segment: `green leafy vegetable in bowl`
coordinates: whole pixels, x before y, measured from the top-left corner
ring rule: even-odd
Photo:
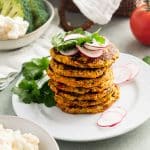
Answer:
[[[143,58],[143,62],[144,61],[148,64],[150,65],[150,56],[147,56]]]
[[[49,13],[45,10],[47,9],[43,0],[0,0],[0,15],[7,16],[12,18],[17,17],[21,17],[25,20],[29,22],[29,25],[28,32],[32,32],[33,31],[42,25],[47,21],[49,17]]]
[[[28,104],[32,103],[36,103],[40,104],[43,103],[48,107],[50,107],[55,106],[54,95],[54,94],[50,89],[48,85],[48,81],[46,81],[40,88],[38,82],[43,78],[44,74],[44,71],[46,71],[48,67],[49,63],[49,59],[47,57],[43,57],[43,58],[32,59],[32,61],[28,62],[23,64],[23,70],[22,68],[23,77],[24,77],[18,85],[12,89],[13,92],[18,95],[23,102]]]

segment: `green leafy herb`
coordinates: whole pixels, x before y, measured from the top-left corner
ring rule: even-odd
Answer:
[[[47,57],[43,57],[43,58],[32,59],[32,60],[33,61],[29,62],[23,64],[22,72],[24,77],[29,80],[35,80],[40,79],[43,75],[43,71],[47,69],[49,64],[49,59]]]
[[[103,44],[105,43],[105,38],[99,35],[100,34],[96,32],[92,34],[93,39],[95,39],[98,43]]]
[[[66,33],[67,35],[70,34],[76,33],[84,35],[85,33],[85,31],[81,28],[77,28],[77,29],[72,30],[74,31],[70,31]]]
[[[28,80],[24,79],[19,83],[18,87],[14,87],[12,91],[20,97],[24,103],[28,103],[28,104],[32,102],[35,102],[40,103],[39,98],[40,94],[40,90],[39,90],[37,85],[35,81],[33,80]]]
[[[94,38],[98,43],[103,44],[105,43],[105,38],[101,36],[100,36],[98,32],[100,31],[100,29],[92,34],[83,30],[82,28],[78,28],[76,29],[75,30],[64,33],[60,33],[52,38],[52,43],[54,47],[57,51],[59,51],[63,50],[63,51],[71,49],[75,47],[76,47],[76,45],[82,46],[83,44],[87,42],[90,43],[93,41]],[[64,37],[67,35],[72,34],[76,34],[76,33],[84,35],[86,37],[83,37],[71,40],[65,41],[64,42]]]
[[[49,85],[48,87],[48,82],[46,82],[42,87],[40,90],[40,96],[43,101],[43,102],[47,107],[51,107],[56,105],[54,98],[54,93],[51,91]]]
[[[34,103],[39,103],[37,104],[43,103],[48,107],[56,106],[55,105],[54,94],[50,89],[48,85],[48,80],[45,84],[44,82],[43,86],[40,88],[39,89],[37,83],[33,80],[29,80],[23,79],[16,88],[15,86],[12,91],[19,96],[21,100],[25,103],[29,104],[33,102]]]
[[[37,80],[41,79],[43,76],[44,72],[48,67],[49,63],[49,59],[47,57],[43,57],[43,58],[32,59],[32,61],[28,62],[23,64],[23,68],[22,70],[24,79],[19,83],[19,85],[13,88],[12,91],[13,92],[18,95],[23,102],[29,104],[33,102],[34,103],[39,103],[37,104],[43,103],[48,107],[50,107],[55,106],[54,95],[54,94],[50,89],[48,85],[48,80],[47,82],[43,84],[41,88],[40,89],[37,83],[39,82]]]
[[[143,58],[143,62],[144,61],[148,64],[150,65],[150,56],[147,56]]]

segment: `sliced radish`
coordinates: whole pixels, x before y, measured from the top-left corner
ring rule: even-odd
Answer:
[[[84,46],[86,49],[94,51],[101,50],[104,48],[102,47],[101,47],[97,45],[96,45],[93,43],[85,43]]]
[[[64,39],[64,41],[66,41],[80,38],[84,38],[85,36],[81,34],[69,34],[71,35],[66,35]]]
[[[134,79],[139,72],[139,67],[138,65],[131,62],[131,63],[126,64],[122,66],[118,66],[114,67],[113,71],[114,73],[114,83],[119,84],[123,83],[127,81],[129,81],[133,79]]]
[[[61,51],[59,52],[63,55],[70,56],[77,54],[75,53],[78,53],[78,50],[76,49],[72,49],[70,50],[65,51]]]
[[[120,84],[125,82],[129,80],[131,76],[131,71],[126,67],[122,66],[118,67],[120,66],[117,66],[113,68],[114,79],[114,83],[116,84]]]
[[[99,119],[98,118],[97,124],[102,127],[113,127],[120,123],[124,117],[121,113],[113,111],[108,111],[104,113],[103,113]]]
[[[139,66],[137,64],[133,63],[130,63],[126,64],[126,66],[131,72],[130,80],[132,80],[139,72]]]
[[[104,44],[100,44],[95,40],[94,39],[92,43],[86,43],[85,42],[84,47],[90,50],[99,50],[104,48],[108,46],[109,45],[109,41],[106,39],[104,40],[106,40]]]
[[[112,111],[110,112],[114,111],[112,112],[117,112],[123,115],[124,116],[125,116],[127,112],[126,111],[125,109],[119,106],[115,107],[113,107],[107,110],[108,111]]]
[[[77,45],[76,47],[77,47],[80,52],[86,56],[91,58],[95,58],[99,57],[103,54],[103,50],[92,51],[87,49],[83,47],[81,47]]]

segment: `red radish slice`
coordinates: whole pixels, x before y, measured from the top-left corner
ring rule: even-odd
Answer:
[[[126,63],[126,67],[131,71],[130,81],[131,80],[139,73],[139,66],[136,64],[132,63],[128,63],[127,65]]]
[[[103,54],[103,50],[92,51],[84,48],[85,47],[81,47],[77,45],[76,47],[77,47],[80,52],[86,56],[91,58],[95,58],[99,57]]]
[[[118,67],[120,66],[117,66],[113,68],[114,79],[114,83],[116,84],[120,84],[125,82],[129,80],[131,76],[131,71],[126,67],[122,66]]]
[[[79,51],[76,49],[72,49],[70,50],[65,51],[61,51],[59,52],[63,55],[70,56],[74,55]]]
[[[109,45],[109,41],[106,39],[105,38],[105,43],[104,44],[100,44],[95,40],[93,40],[93,43],[86,43],[85,42],[84,47],[90,50],[97,50],[102,49],[108,46]]]
[[[102,127],[113,127],[120,123],[124,117],[121,113],[113,111],[108,111],[104,113],[103,113],[97,122],[98,125]]]
[[[114,111],[112,112],[117,112],[123,115],[124,116],[125,116],[127,112],[126,111],[125,109],[119,106],[115,107],[114,107],[107,110],[108,111],[112,111],[110,112]]]
[[[103,50],[104,47],[99,47],[101,46],[96,45],[93,43],[85,43],[84,46],[86,49],[94,51],[101,50]]]
[[[66,41],[80,38],[84,38],[85,36],[81,34],[69,34],[71,35],[66,35],[64,39],[64,41]]]

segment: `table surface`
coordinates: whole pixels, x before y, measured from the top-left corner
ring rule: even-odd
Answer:
[[[101,141],[92,142],[80,143],[70,142],[58,141],[59,147],[60,145],[60,150],[149,150],[150,148],[150,133],[149,135],[150,127],[150,120],[148,120],[148,121],[138,128],[124,135],[110,139]],[[111,22],[103,27],[101,33],[107,37],[114,43],[115,43],[122,53],[123,52],[128,53],[138,57],[142,58],[147,55],[150,55],[150,48],[142,45],[136,41],[132,34],[130,30],[129,23],[129,19],[127,18],[113,18]],[[15,85],[16,81],[14,81],[11,85],[4,90],[5,91],[0,92],[0,99],[1,103],[0,108],[0,114],[11,115],[15,115],[15,114],[12,107],[11,96],[12,95],[11,90],[14,85]],[[78,23],[82,20],[81,16],[71,14],[74,17],[70,17],[73,22]],[[92,27],[91,31],[94,31],[100,27],[96,25]]]

